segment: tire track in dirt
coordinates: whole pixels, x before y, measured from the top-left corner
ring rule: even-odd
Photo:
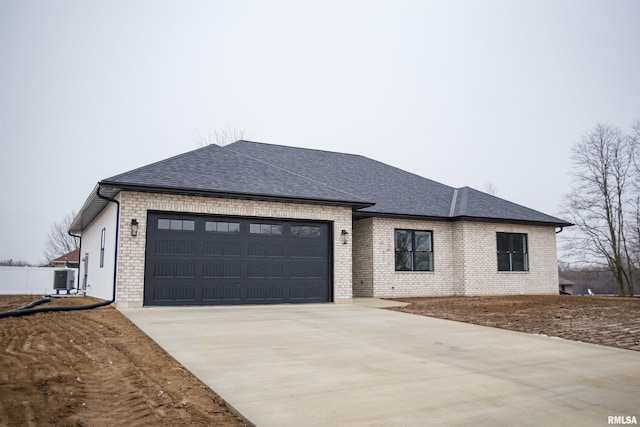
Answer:
[[[21,333],[10,337],[2,336],[2,341],[8,338],[9,343],[2,357],[8,357],[10,369],[2,375],[1,386],[10,386],[28,380],[38,389],[41,399],[48,401],[54,399],[63,401],[62,408],[52,404],[50,412],[39,414],[29,407],[29,402],[9,402],[7,410],[12,412],[21,411],[25,413],[18,418],[26,424],[43,421],[55,423],[70,416],[70,410],[91,413],[91,423],[95,425],[109,425],[116,420],[123,425],[148,425],[160,423],[153,406],[159,406],[164,402],[157,402],[146,392],[145,381],[140,372],[133,368],[109,363],[110,359],[118,358],[117,351],[101,336],[96,336],[98,331],[94,325],[81,322],[66,313],[42,314],[42,316],[65,316],[67,328],[53,329],[54,323],[32,323],[28,317],[11,319],[22,332],[28,332],[24,341],[20,341]],[[60,360],[56,354],[67,354],[69,359]],[[29,369],[23,368],[28,360]],[[33,324],[38,330],[31,330]]]
[[[92,413],[92,423],[107,425],[117,420],[124,425],[150,425],[159,423],[158,414],[154,408],[163,402],[157,402],[149,392],[148,382],[140,371],[130,366],[112,363],[112,359],[120,357],[119,350],[110,344],[110,339],[114,338],[113,334],[99,327],[93,322],[84,322],[72,325],[75,329],[72,333],[64,334],[64,339],[82,355],[79,359],[81,363],[74,364],[76,375],[76,398],[82,400],[81,405],[82,409]],[[83,339],[77,340],[78,334]]]
[[[220,399],[188,373],[113,308],[107,307],[86,311],[43,313],[21,317],[0,319],[0,426],[41,426],[45,425],[66,426],[109,426],[116,425],[139,426],[189,425],[202,426],[209,425],[238,426],[243,424],[229,412]]]

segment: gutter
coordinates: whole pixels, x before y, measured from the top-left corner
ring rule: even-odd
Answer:
[[[470,221],[490,223],[501,223],[516,224],[538,226],[558,227],[562,228],[575,225],[570,223],[546,222],[526,220],[483,217],[463,216],[464,215],[452,216],[435,216],[412,214],[398,214],[385,212],[363,211],[356,211],[354,214],[354,220],[373,217],[401,219],[427,220],[436,221],[456,222],[459,221]]]
[[[112,188],[116,188],[121,191],[135,191],[155,193],[163,193],[183,195],[189,195],[237,199],[245,199],[249,198],[264,201],[270,201],[290,203],[302,203],[318,205],[349,206],[358,209],[374,206],[375,203],[362,200],[351,200],[313,199],[295,196],[283,196],[255,193],[225,192],[221,191],[183,187],[161,187],[149,185],[137,184],[127,184],[105,181],[99,181],[98,186],[103,185]],[[104,196],[100,199],[110,200]]]

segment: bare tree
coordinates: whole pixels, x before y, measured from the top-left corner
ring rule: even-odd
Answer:
[[[219,131],[215,131],[213,136],[209,135],[205,137],[201,136],[200,137],[198,142],[200,147],[204,147],[213,143],[220,146],[224,146],[236,141],[252,137],[249,135],[245,135],[245,131],[237,128],[228,127]]]
[[[45,246],[43,253],[47,263],[54,259],[72,251],[79,247],[79,239],[68,234],[68,231],[76,214],[74,211],[66,215],[59,221],[54,223],[51,227]]]
[[[630,143],[633,148],[633,158],[634,180],[633,184],[635,196],[632,201],[632,218],[631,237],[632,241],[631,245],[633,257],[636,267],[640,269],[640,120],[636,120],[631,127],[632,131],[629,137]]]
[[[572,191],[566,196],[566,212],[577,227],[578,234],[570,243],[570,249],[582,255],[584,263],[594,263],[603,262],[613,275],[621,295],[633,295],[633,262],[631,257],[629,223],[630,203],[634,200],[636,193],[633,188],[633,160],[635,147],[631,138],[618,128],[607,125],[597,125],[593,130],[587,133],[573,149]]]
[[[490,182],[486,182],[483,188],[483,190],[484,192],[491,195],[496,196],[497,196],[498,192],[498,190],[496,186],[492,183]]]

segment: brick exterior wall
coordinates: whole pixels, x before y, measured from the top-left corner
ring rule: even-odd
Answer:
[[[121,202],[120,229],[117,280],[117,307],[141,307],[143,303],[146,225],[148,211],[159,211],[273,218],[284,219],[306,219],[333,222],[333,298],[335,303],[350,303],[352,299],[352,237],[347,244],[343,244],[340,232],[344,229],[352,235],[352,208],[346,207],[219,198],[136,192],[120,192],[119,198]],[[130,231],[130,223],[133,218],[137,219],[139,224],[137,237],[132,237]]]
[[[434,221],[370,218],[354,222],[353,250],[354,270],[354,295],[365,297],[373,296],[378,297],[519,294],[557,294],[558,287],[555,227],[520,225],[467,221]],[[434,272],[395,272],[394,232],[396,228],[433,231]],[[497,272],[496,232],[526,233],[528,237],[530,271],[526,272]]]
[[[439,221],[404,220],[399,219],[373,218],[373,225],[372,230],[374,269],[373,279],[374,295],[378,297],[419,296],[441,296],[454,294],[453,278],[452,231],[451,222]],[[427,230],[433,232],[433,248],[434,272],[395,272],[395,257],[394,232],[396,228],[418,230]]]
[[[558,294],[558,282],[556,236],[554,227],[489,223],[465,221],[462,225],[463,242],[462,246],[464,261],[464,285],[465,295],[496,295],[519,294]],[[529,272],[497,272],[496,237],[496,232],[523,233],[528,234],[528,246]]]
[[[120,229],[117,281],[117,303],[119,307],[139,307],[143,305],[146,222],[148,210],[160,211],[274,218],[319,220],[333,222],[333,298],[335,303],[350,303],[353,297],[382,297],[517,294],[554,294],[558,292],[556,237],[554,227],[520,225],[467,221],[438,221],[379,218],[368,218],[352,222],[351,208],[319,205],[134,192],[121,192],[118,197],[121,202]],[[433,231],[434,272],[395,272],[394,232],[396,228]],[[530,272],[497,272],[496,232],[526,233],[528,237]],[[139,221],[138,237],[131,237],[130,224],[132,217]],[[350,232],[348,244],[343,244],[340,232],[344,229]]]
[[[372,231],[373,218],[368,218],[353,222],[353,252],[352,256],[353,262],[353,291],[354,297],[374,297],[373,258],[373,248]]]

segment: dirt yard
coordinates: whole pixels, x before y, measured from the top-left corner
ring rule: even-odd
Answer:
[[[227,410],[220,398],[186,371],[115,309],[110,306],[86,311],[41,313],[22,317],[0,319],[0,426],[101,426],[116,425],[139,426],[239,426],[243,423]],[[516,296],[518,297],[438,298],[405,299],[411,304],[400,311],[532,333],[540,334],[640,351],[640,299],[552,296]],[[21,296],[0,296],[0,312],[16,308],[35,298]],[[74,298],[54,300],[51,304],[83,304],[93,300]]]
[[[510,296],[506,297],[455,297],[394,299],[411,303],[403,308],[394,308],[394,310],[452,320],[536,334],[542,334],[572,340],[632,350],[640,351],[640,298],[595,297],[579,296]]]
[[[0,319],[0,426],[240,426],[245,425],[228,410],[220,398],[179,365],[112,306],[82,311],[41,313],[26,316]],[[0,296],[0,312],[19,307],[37,298],[20,296]],[[51,305],[85,304],[96,301],[83,298],[59,298],[39,307]]]

